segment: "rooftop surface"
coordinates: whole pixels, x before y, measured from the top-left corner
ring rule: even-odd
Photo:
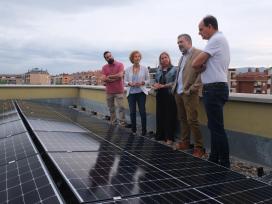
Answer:
[[[233,203],[272,203],[272,186],[268,185],[202,159],[196,158],[186,152],[178,151],[145,137],[130,135],[127,129],[117,126],[110,126],[107,121],[86,115],[74,110],[60,106],[21,100],[16,102],[10,101],[0,101],[0,203]]]

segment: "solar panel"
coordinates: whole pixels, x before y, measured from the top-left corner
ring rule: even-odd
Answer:
[[[36,132],[36,134],[39,139],[47,151],[101,151],[111,151],[108,149],[112,147],[112,145],[111,144],[95,136],[90,133],[82,133],[60,132]]]
[[[14,135],[22,133],[27,131],[24,125],[21,120],[19,120],[17,121],[9,122],[4,124],[0,124],[0,138],[8,137]]]
[[[266,186],[256,189],[247,190],[247,191],[235,194],[231,193],[232,194],[216,198],[221,202],[226,203],[238,203],[236,202],[245,203],[255,203],[259,202],[266,201],[270,200],[271,203],[272,199],[271,197],[272,193],[272,187],[270,186]]]
[[[13,162],[18,160],[32,155],[37,154],[37,152],[34,148],[33,144],[29,137],[28,133],[24,133],[3,139],[0,139],[0,166],[8,163]]]
[[[16,110],[11,100],[0,100],[0,115],[10,113],[15,113],[16,111]]]
[[[188,190],[181,190],[163,193],[154,194],[148,195],[143,195],[139,197],[123,199],[118,201],[118,200],[111,202],[104,202],[108,204],[111,203],[118,203],[123,204],[128,203],[126,204],[141,203],[154,203],[158,204],[165,203],[169,204],[170,203],[190,203],[195,202],[193,203],[198,203],[202,201],[205,201],[205,203],[220,203],[215,201],[203,194],[196,190],[192,189]]]
[[[88,202],[105,200],[120,196],[121,197],[165,191],[186,188],[188,185],[143,162],[135,158],[130,156],[126,153],[119,150],[114,151],[116,152],[109,152],[65,153],[49,153],[50,156],[63,174],[64,174],[66,179],[74,190],[79,195],[79,199],[82,202]]]
[[[7,112],[9,113],[1,114],[0,117],[0,124],[2,124],[18,120],[20,120],[20,118],[18,114],[19,113],[13,112]]]
[[[151,140],[144,137],[130,135],[130,132],[127,130],[125,130],[116,126],[109,126],[108,124],[107,132],[105,133],[101,133],[101,131],[98,135],[106,140],[123,149],[132,153],[140,151],[145,152],[151,151],[154,152],[158,151],[162,151],[166,153],[169,152],[173,152],[173,149],[170,147]]]
[[[200,188],[198,188],[200,191],[205,193],[205,194],[215,198],[220,201],[224,203],[234,203],[238,202],[243,203],[255,203],[267,200],[272,200],[272,186],[268,186],[265,184],[252,179],[245,179],[243,180],[229,182],[221,184],[217,184],[206,187]]]
[[[76,125],[71,122],[50,121],[44,120],[34,120],[30,119],[28,121],[32,129],[36,131],[47,131],[47,132],[51,131],[51,132],[55,131],[58,132],[56,131],[77,132],[87,132],[84,129]]]
[[[26,112],[31,113],[31,106],[36,111],[37,115],[36,120],[32,120],[30,115],[26,116],[33,128],[38,138],[47,151],[49,156],[58,169],[69,186],[77,197],[79,202],[120,203],[221,203],[251,203],[255,202],[270,203],[272,200],[272,187],[254,180],[248,179],[242,175],[210,162],[194,157],[187,153],[179,151],[175,151],[169,147],[143,137],[129,135],[129,130],[121,128],[117,126],[111,126],[106,122],[90,116],[84,115],[70,109],[51,107],[44,107],[38,104],[24,103],[24,107],[29,106]],[[71,122],[56,120],[52,117],[52,113],[56,114],[60,117],[69,118],[84,127],[89,129],[91,133]],[[52,111],[51,113],[44,113],[44,111]],[[44,118],[52,120],[44,120]],[[85,130],[82,132],[77,130]]]
[[[41,160],[39,156],[32,156],[0,167],[0,203],[48,203],[63,203],[55,187],[50,179],[47,172],[44,168],[42,164]]]
[[[25,102],[20,101],[18,104],[22,111],[25,116],[29,119],[41,119],[41,118],[45,120],[64,121],[70,121],[70,119],[66,117],[64,117],[59,114],[50,107],[45,105],[36,104],[31,102]]]

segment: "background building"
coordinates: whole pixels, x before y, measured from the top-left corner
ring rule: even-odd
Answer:
[[[236,89],[237,87],[237,78],[236,80],[237,73],[237,69],[231,68],[228,70],[228,80],[229,88],[230,92],[234,93],[238,91]]]
[[[67,85],[71,83],[72,79],[71,75],[64,73],[62,74],[60,74],[55,76],[51,76],[51,84],[58,85]]]
[[[101,77],[102,73],[101,70],[97,70],[95,71],[79,72],[71,74],[70,77],[71,77],[70,84],[79,85],[103,85],[102,80],[101,82]]]
[[[251,67],[250,69],[249,67],[248,72],[244,73],[239,73],[236,78],[237,82],[237,86],[236,91],[239,93],[244,93],[263,94],[271,94],[269,80],[271,80],[271,79],[268,73],[268,70],[264,70],[262,73],[257,67],[254,71]]]
[[[51,82],[49,72],[48,74],[47,70],[43,70],[39,68],[33,68],[23,75],[23,79],[25,84],[38,85],[49,85]]]
[[[0,84],[22,84],[23,82],[22,75],[8,74],[1,74],[0,77]]]

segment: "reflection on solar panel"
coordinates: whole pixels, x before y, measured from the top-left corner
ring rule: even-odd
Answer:
[[[79,199],[85,202],[104,200],[119,196],[124,197],[141,194],[152,193],[159,191],[167,191],[187,187],[187,185],[151,166],[117,149],[113,152],[97,152],[75,153],[50,153],[50,155],[60,169],[79,194],[81,198]]]
[[[23,133],[27,131],[21,120],[17,120],[19,121],[7,122],[9,123],[0,124],[0,139],[6,137],[12,136],[18,134]]]
[[[0,116],[0,124],[2,124],[18,120],[20,120],[20,118],[18,114],[19,113],[9,112],[1,115]]]
[[[17,112],[14,106],[12,101],[8,100],[1,100],[0,103],[0,115],[3,115],[11,113],[15,113]]]
[[[14,136],[3,139],[0,140],[0,166],[23,158],[37,154],[37,151],[35,150],[33,145],[28,134],[27,133],[23,133]]]
[[[92,136],[92,134],[90,133],[82,133],[60,132],[36,132],[38,138],[41,142],[47,151],[58,151],[56,152],[66,151],[70,152],[71,151],[101,151],[100,144],[102,140],[96,137]],[[106,144],[104,144],[104,148],[106,148]],[[113,146],[109,144],[108,142],[108,145]]]
[[[93,117],[81,114],[73,110],[55,106],[49,107],[28,101],[20,101],[19,104],[22,110],[40,142],[69,187],[76,196],[79,203],[87,202],[98,203],[218,203],[256,203],[260,202],[267,203],[272,202],[272,187],[244,176],[225,168],[183,152],[175,151],[168,147],[146,138],[138,136],[130,136],[128,130],[115,126],[111,126],[106,122]],[[35,114],[29,114],[33,108]],[[58,117],[53,117],[54,113]]]
[[[0,203],[34,203],[63,203],[57,195],[56,190],[50,180],[44,168],[41,164],[41,160],[39,156],[32,156],[0,167]]]
[[[83,129],[78,126],[77,126],[70,122],[62,122],[56,121],[38,120],[34,120],[30,119],[29,122],[33,130],[38,131],[52,131],[50,132],[57,131],[62,131],[64,130],[68,132],[85,132],[87,131]]]

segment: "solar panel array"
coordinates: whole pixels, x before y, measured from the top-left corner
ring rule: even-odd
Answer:
[[[145,137],[129,135],[129,130],[116,126],[109,125],[106,121],[63,107],[43,105],[29,101],[20,101],[19,105],[38,139],[57,168],[77,198],[79,203],[272,203],[272,186],[257,181],[210,162],[197,158],[184,152],[178,151],[149,139]]]
[[[18,204],[22,203],[26,204],[33,203],[63,203],[42,161],[40,156],[35,147],[12,101],[7,100],[5,101],[0,101],[0,203],[14,203]]]

